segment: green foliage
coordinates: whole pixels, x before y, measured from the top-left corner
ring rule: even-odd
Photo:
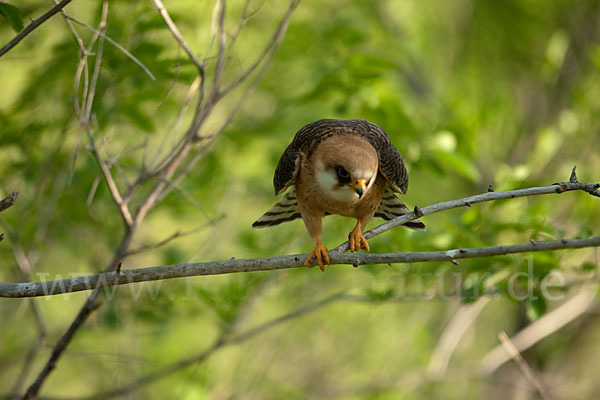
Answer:
[[[9,23],[13,29],[17,32],[21,31],[24,27],[22,17],[20,10],[16,7],[10,4],[4,2],[0,2],[0,15],[4,17]]]
[[[538,292],[534,292],[534,296],[526,302],[526,312],[528,317],[531,321],[535,321],[545,314],[547,310],[547,304],[545,299],[542,294],[543,293]]]

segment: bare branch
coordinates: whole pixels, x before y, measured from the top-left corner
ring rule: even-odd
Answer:
[[[78,328],[87,318],[93,309],[97,308],[100,305],[94,301],[90,302],[88,300],[85,305],[89,304],[89,307],[84,307],[77,316],[74,322],[66,333],[59,340],[53,349],[49,359],[42,369],[42,370],[35,380],[29,387],[26,393],[23,397],[23,400],[28,400],[35,399],[41,387],[50,373],[55,367],[58,360],[66,347],[71,340],[75,332]]]
[[[108,4],[106,1],[103,5],[101,22],[100,23],[100,28],[97,32],[100,37],[92,79],[89,88],[89,92],[84,92],[84,98],[81,109],[79,109],[79,118],[88,136],[93,154],[105,179],[112,197],[120,212],[120,214],[128,230],[133,225],[134,220],[125,201],[123,199],[111,173],[110,170],[100,152],[91,131],[90,124],[90,120],[96,85],[98,79],[102,55],[104,35],[103,33],[106,28],[106,22],[108,10]],[[82,57],[87,58],[83,54]]]
[[[523,358],[517,349],[508,336],[504,330],[497,335],[499,339],[506,350],[519,367],[521,371],[526,378],[536,390],[540,395],[544,399],[548,399],[547,392],[546,390],[533,371]]]
[[[0,50],[0,58],[14,47],[28,35],[46,21],[54,15],[62,10],[65,6],[69,4],[72,0],[63,0],[51,9],[39,18],[33,21],[18,34],[9,42],[4,46]]]
[[[96,299],[100,289],[95,289],[90,295],[65,333],[62,335],[53,348],[49,358],[34,381],[29,387],[23,398],[25,400],[35,399],[39,391],[60,358],[78,330],[85,322],[91,313],[101,305]],[[121,241],[113,259],[106,271],[114,270],[118,265],[130,243],[133,235],[133,230],[127,230]]]
[[[218,13],[217,22],[218,49],[217,60],[213,81],[213,85],[210,97],[210,102],[213,102],[219,95],[221,79],[225,68],[226,44],[226,34],[224,24],[225,24],[226,4],[226,0],[217,0]]]
[[[159,195],[156,200],[157,203],[162,201],[169,194],[176,188],[180,185],[179,184],[192,169],[205,153],[208,147],[212,142],[212,141],[203,144],[199,149],[197,149],[193,155],[183,168],[181,172],[174,178],[169,181],[169,186],[163,189]]]
[[[94,68],[92,79],[90,83],[90,89],[87,95],[84,117],[86,124],[89,124],[90,120],[97,82],[99,75],[103,52],[104,36],[107,26],[108,2],[104,1],[102,8],[102,15],[98,31],[98,35],[100,39],[98,43]]]
[[[12,391],[14,393],[18,393],[23,385],[33,366],[39,351],[43,347],[47,333],[46,324],[42,316],[38,305],[34,298],[30,305],[35,319],[38,325],[38,333],[35,344],[33,346],[27,353],[22,366],[18,377],[15,381]]]
[[[238,344],[242,343],[258,335],[267,330],[301,316],[318,310],[330,304],[343,298],[343,293],[338,293],[281,316],[273,319],[242,332],[228,336],[219,336],[215,342],[205,350],[186,358],[165,366],[138,379],[128,384],[108,391],[95,394],[77,400],[96,400],[112,398],[128,394],[169,375],[189,366],[203,361],[221,349],[229,345]]]
[[[275,32],[270,43],[265,48],[263,54],[259,57],[254,65],[239,79],[229,87],[218,95],[222,97],[226,95],[240,84],[249,78],[253,71],[257,67],[262,63],[262,66],[252,82],[248,86],[226,118],[224,123],[207,140],[215,140],[218,135],[229,125],[247,98],[253,91],[256,87],[268,69],[273,58],[282,40],[292,14],[298,3],[296,0],[292,0],[289,7],[278,28]]]
[[[467,304],[462,304],[448,324],[442,333],[438,342],[432,354],[427,370],[431,377],[440,377],[445,374],[451,357],[463,336],[489,302],[491,297],[480,297],[477,301]]]
[[[276,30],[269,43],[265,47],[262,53],[257,58],[253,64],[249,67],[230,85],[221,91],[220,96],[225,96],[233,90],[235,89],[249,77],[266,59],[270,58],[269,53],[273,54],[276,50],[283,37],[283,34],[286,30],[291,14],[299,3],[299,0],[292,0],[288,9],[278,28]]]
[[[473,204],[494,200],[508,199],[520,197],[550,194],[560,194],[567,191],[582,190],[594,196],[600,196],[600,184],[582,183],[574,183],[567,182],[541,187],[536,187],[500,192],[489,192],[460,199],[451,201],[441,202],[421,209],[415,207],[417,213],[413,212],[398,217],[376,227],[364,233],[366,239],[373,237],[416,218],[438,212],[461,207],[469,207]],[[345,242],[331,251],[343,252],[349,249],[349,243]]]
[[[189,58],[194,64],[197,68],[202,79],[204,79],[204,75],[205,73],[203,64],[197,59],[185,41],[179,30],[171,18],[163,4],[161,0],[151,0],[153,4],[158,11],[176,40],[179,44],[181,48],[185,51]]]
[[[543,316],[523,329],[512,337],[511,341],[519,352],[523,352],[544,338],[560,329],[584,313],[594,304],[597,290],[591,287],[584,287],[578,294]],[[511,359],[511,355],[507,353],[503,345],[499,345],[485,355],[480,364],[479,370],[481,374],[487,375],[492,373],[505,363]]]
[[[142,69],[152,80],[156,80],[155,76],[151,72],[144,64],[125,48],[115,41],[108,36],[84,22],[77,19],[65,13],[65,17],[69,20],[74,22],[97,34],[101,36],[107,41],[117,48],[122,52]]]
[[[208,225],[204,225],[196,228],[185,231],[177,231],[171,235],[160,241],[151,245],[148,245],[127,251],[124,257],[128,257],[133,255],[138,254],[158,248],[167,244],[175,239],[191,235],[205,228]],[[219,221],[222,218],[217,218],[216,220],[210,221],[209,226]]]
[[[77,43],[81,53],[84,54],[90,55],[92,54],[88,54],[82,39],[77,32],[73,24],[68,18],[67,14],[66,13],[64,9],[60,11],[75,40]],[[58,4],[58,0],[53,0],[54,4]]]
[[[248,259],[235,259],[231,260],[180,264],[141,268],[121,271],[120,273],[106,272],[98,274],[55,281],[16,283],[0,283],[0,297],[30,297],[45,296],[89,290],[111,286],[192,276],[215,275],[244,272],[275,270],[302,267],[306,254],[291,255]],[[486,257],[522,253],[594,247],[600,247],[600,235],[592,238],[549,241],[537,241],[505,246],[501,245],[477,248],[464,248],[445,251],[372,254],[356,254],[330,253],[331,265],[351,265],[356,267],[368,264],[384,264],[449,261],[460,259]]]

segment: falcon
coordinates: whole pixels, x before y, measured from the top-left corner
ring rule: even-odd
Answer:
[[[276,196],[289,189],[283,198],[253,224],[253,228],[268,227],[301,218],[315,245],[314,249],[305,260],[304,265],[311,267],[314,258],[322,271],[326,270],[323,263],[331,264],[326,246],[321,242],[322,226],[322,217],[333,214],[357,219],[356,225],[349,235],[349,251],[369,250],[369,244],[361,231],[374,216],[389,220],[411,211],[397,198],[395,193],[406,194],[408,185],[408,176],[403,159],[385,131],[379,126],[364,120],[345,120],[323,119],[308,124],[299,130],[281,157],[275,171],[273,182]],[[403,224],[410,229],[425,230],[425,226],[418,218]]]

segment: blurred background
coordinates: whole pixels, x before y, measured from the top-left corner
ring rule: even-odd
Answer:
[[[300,127],[319,118],[364,118],[383,127],[406,160],[411,183],[405,201],[410,208],[486,192],[489,185],[498,191],[565,182],[575,164],[581,182],[600,181],[600,3],[596,0],[317,1],[303,0],[294,9],[282,42],[257,86],[244,97],[242,91],[224,99],[212,111],[200,133],[210,143],[188,175],[148,215],[133,238],[124,269],[167,264],[306,253],[313,247],[301,220],[262,230],[251,230],[251,224],[275,203],[271,179],[279,157]],[[40,392],[45,398],[214,399],[474,399],[597,398],[600,388],[600,323],[597,293],[598,250],[583,249],[437,263],[363,267],[335,266],[322,273],[315,268],[169,280],[108,290],[100,295],[102,303],[76,335]],[[18,190],[18,203],[0,214],[0,282],[49,280],[100,272],[110,263],[124,233],[123,223],[96,162],[73,105],[85,84],[74,85],[80,56],[78,44],[59,13],[0,59],[0,198]],[[153,80],[118,48],[105,41],[91,117],[95,140],[123,192],[147,166],[156,165],[184,134],[193,117],[195,70],[150,2],[109,2],[106,35],[131,52],[157,77]],[[599,200],[580,191],[563,194],[485,203],[423,217],[426,233],[397,228],[369,241],[372,253],[430,251],[598,235]],[[23,392],[35,378],[89,294],[80,293],[33,299],[0,300],[0,397]],[[223,82],[235,82],[268,45],[289,5],[286,1],[227,1],[225,26],[227,50]],[[213,1],[181,1],[164,4],[196,56],[207,64],[207,81],[213,78],[219,50],[215,33],[217,9]],[[324,244],[331,249],[345,240],[355,221],[333,215],[324,220]],[[68,5],[67,14],[98,28],[103,4],[82,0]],[[521,355],[535,377],[531,380],[503,349],[498,333],[530,343]],[[27,1],[17,4],[26,22],[48,11],[52,2]],[[16,34],[6,19],[0,16],[0,41],[5,44]],[[239,109],[215,141],[211,135],[241,100]],[[151,189],[142,185],[131,201],[134,209]],[[88,44],[95,33],[75,24],[79,36]],[[542,283],[552,275],[553,291],[542,294]],[[181,236],[155,247],[178,232]],[[90,55],[90,75],[96,55]]]

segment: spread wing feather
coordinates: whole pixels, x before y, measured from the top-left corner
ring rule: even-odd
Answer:
[[[301,218],[300,212],[296,197],[295,189],[293,188],[287,192],[285,196],[268,211],[256,221],[252,225],[253,228],[261,228],[268,227],[280,224],[284,222],[290,221]]]
[[[379,207],[374,216],[383,219],[387,221],[397,217],[411,212],[396,196],[391,187],[388,185],[385,192]],[[421,220],[416,219],[408,222],[402,225],[416,230],[426,230],[425,226]]]

